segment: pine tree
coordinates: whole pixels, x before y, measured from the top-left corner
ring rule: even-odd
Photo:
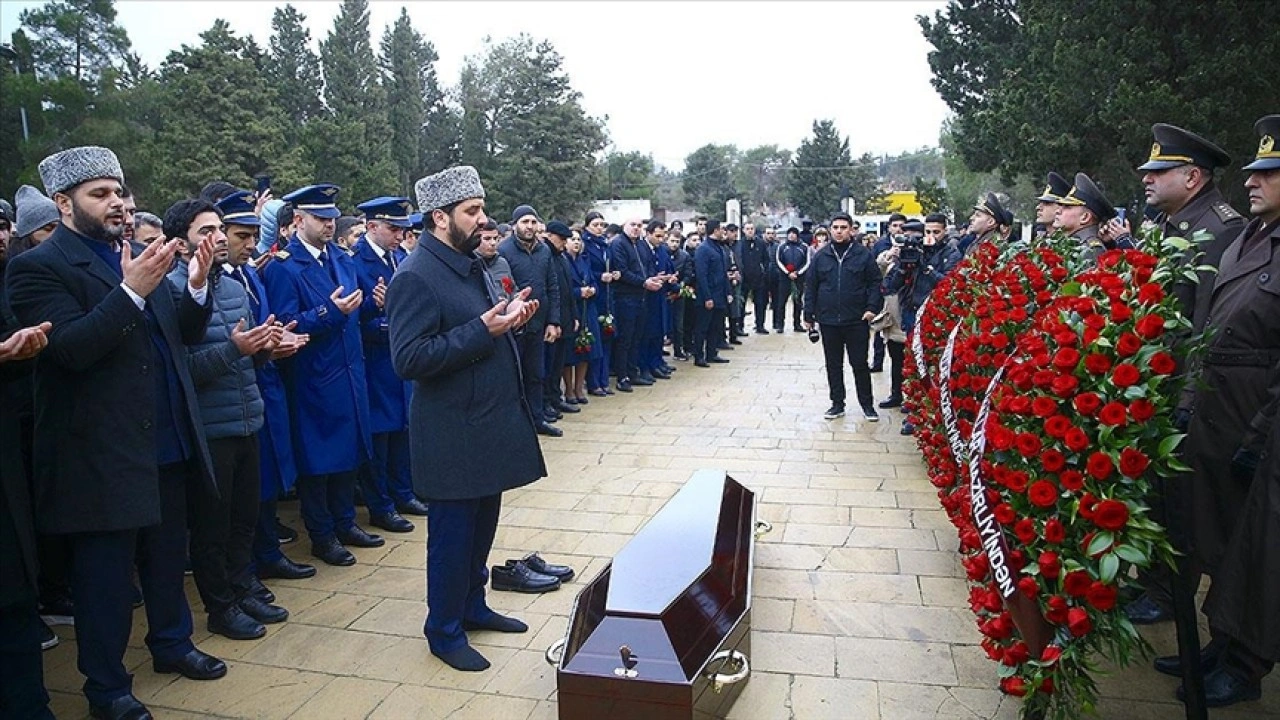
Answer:
[[[697,149],[686,157],[682,183],[683,191],[688,202],[699,211],[709,216],[723,218],[727,200],[740,196],[733,179],[733,171],[738,152],[736,146],[708,144]]]
[[[402,12],[393,25],[385,30],[382,40],[380,61],[383,73],[383,83],[394,102],[389,105],[388,113],[400,192],[410,195],[414,181],[425,174],[423,162],[423,129],[427,122],[427,108],[444,100],[436,79],[434,64],[438,57],[433,47],[412,26],[406,9],[402,8]]]
[[[832,120],[815,120],[812,127],[813,136],[802,141],[792,161],[792,168],[788,178],[789,197],[801,214],[813,218],[822,218],[838,209],[845,191],[852,161],[847,137],[842,139]]]
[[[88,86],[94,85],[102,73],[109,68],[121,64],[130,47],[130,41],[124,29],[115,23],[116,13],[113,0],[54,0],[39,8],[19,13],[19,21],[31,36],[36,70],[43,76],[69,77]]]
[[[280,104],[290,121],[289,141],[296,143],[306,123],[325,116],[325,109],[320,97],[323,84],[319,57],[311,47],[311,35],[305,24],[306,16],[290,5],[274,9],[272,20],[272,35],[269,41],[269,52],[266,58],[265,71],[271,85],[276,89]]]

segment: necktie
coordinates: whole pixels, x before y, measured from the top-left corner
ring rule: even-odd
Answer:
[[[386,264],[391,268],[393,275],[396,270],[397,266],[396,260],[394,255],[394,251],[388,250],[385,255]]]
[[[250,299],[253,311],[256,319],[260,305],[259,300],[254,291],[253,287],[248,278],[243,266],[236,267],[236,278],[244,287]]]
[[[332,261],[326,249],[321,251],[319,258],[322,265],[327,271],[329,276],[335,285],[338,285],[338,279],[335,265]]]

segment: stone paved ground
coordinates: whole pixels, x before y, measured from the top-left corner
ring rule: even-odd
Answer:
[[[1015,718],[1017,707],[994,690],[995,668],[980,650],[950,527],[936,503],[912,442],[899,436],[896,412],[877,425],[852,417],[829,423],[820,418],[827,404],[820,351],[800,334],[750,338],[731,356],[732,364],[702,370],[681,362],[674,380],[624,396],[593,400],[585,412],[561,422],[567,436],[544,442],[550,477],[506,497],[493,562],[535,550],[592,578],[695,469],[722,468],[759,493],[760,515],[775,526],[757,547],[752,678],[730,717],[745,720]],[[347,569],[323,566],[313,580],[271,584],[293,617],[258,641],[236,642],[209,635],[198,618],[198,646],[227,660],[231,671],[223,681],[200,683],[153,674],[143,643],[145,617],[139,612],[127,663],[135,670],[135,693],[163,718],[420,718],[546,720],[556,717],[554,674],[541,658],[545,648],[562,636],[578,583],[542,597],[493,593],[492,605],[527,620],[532,630],[523,636],[476,635],[473,642],[493,661],[494,669],[478,674],[454,673],[429,655],[421,631],[424,609],[424,531],[390,538],[384,549],[355,550],[360,563]],[[1172,699],[1176,683],[1143,665],[1102,680],[1101,717],[1119,720],[1164,720],[1182,717]],[[85,717],[71,629],[59,628],[63,645],[45,654],[47,682],[58,718]],[[1280,718],[1280,682],[1273,676],[1265,686],[1266,699],[1213,718]],[[1172,629],[1166,625],[1148,634],[1161,653],[1174,649]],[[294,504],[284,505],[285,521],[301,529]],[[307,560],[305,542],[286,547],[294,559]],[[887,392],[887,376],[878,375],[875,383],[881,400]]]

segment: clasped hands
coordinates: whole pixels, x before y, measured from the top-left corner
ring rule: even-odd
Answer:
[[[531,288],[525,288],[510,299],[502,299],[489,310],[480,316],[490,335],[494,337],[523,326],[530,320],[537,311],[539,306],[539,301],[529,299]]]

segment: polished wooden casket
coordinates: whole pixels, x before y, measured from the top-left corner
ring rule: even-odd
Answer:
[[[548,650],[547,659],[556,666],[560,720],[708,720],[725,717],[749,676],[752,569],[756,533],[755,494],[721,471],[699,471],[680,489],[616,556],[611,564],[581,590],[575,601],[565,638]]]

